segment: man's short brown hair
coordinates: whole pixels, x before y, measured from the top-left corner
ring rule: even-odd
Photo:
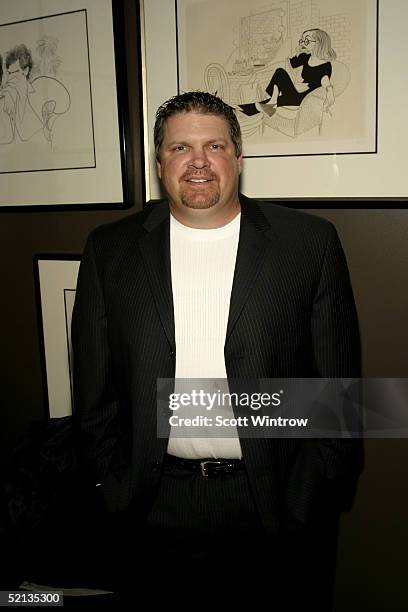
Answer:
[[[241,155],[242,151],[242,139],[240,127],[237,118],[233,109],[220,98],[215,95],[205,92],[197,91],[183,93],[175,96],[163,103],[157,110],[154,131],[154,140],[156,157],[159,161],[159,155],[164,136],[164,127],[168,118],[179,113],[188,112],[194,112],[213,115],[223,117],[228,124],[231,138],[234,145],[237,157]]]

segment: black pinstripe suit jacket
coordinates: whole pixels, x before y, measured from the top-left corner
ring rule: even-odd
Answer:
[[[157,490],[167,440],[156,437],[156,379],[174,377],[176,351],[170,269],[169,210],[166,201],[133,215],[94,230],[88,238],[80,268],[72,325],[74,357],[74,419],[80,456],[92,478],[101,481],[105,501],[112,511],[124,510],[133,498],[141,517],[148,511]],[[357,317],[345,257],[334,227],[323,219],[284,207],[255,201],[241,196],[241,226],[225,345],[226,370],[229,378],[322,377],[360,377],[360,346]],[[355,440],[241,439],[241,446],[258,508],[266,528],[275,533],[281,524],[303,525],[322,502],[335,511],[350,508],[363,459],[361,443]]]

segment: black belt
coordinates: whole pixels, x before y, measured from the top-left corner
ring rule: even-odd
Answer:
[[[244,461],[241,459],[197,459],[197,460],[181,458],[172,455],[166,454],[165,460],[165,464],[170,465],[184,469],[188,469],[199,472],[203,478],[215,477],[221,474],[225,474],[234,472],[244,467]]]

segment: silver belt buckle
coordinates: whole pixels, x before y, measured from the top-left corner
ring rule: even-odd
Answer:
[[[205,470],[206,468],[205,469],[206,464],[214,464],[214,463],[219,465],[222,463],[219,461],[213,460],[215,461],[207,460],[209,461],[204,461],[200,462],[201,472],[201,473],[204,478],[208,478],[208,476]]]

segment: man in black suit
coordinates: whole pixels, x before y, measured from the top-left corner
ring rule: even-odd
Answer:
[[[334,227],[325,220],[284,207],[250,200],[237,192],[242,163],[241,134],[234,112],[217,97],[201,92],[179,94],[161,106],[156,114],[155,139],[158,173],[169,199],[133,215],[94,230],[88,239],[80,269],[72,326],[75,393],[74,419],[82,464],[125,533],[118,548],[131,540],[132,558],[143,559],[146,577],[174,576],[176,588],[181,589],[180,580],[196,580],[210,589],[237,583],[240,593],[246,578],[252,576],[249,590],[271,592],[288,603],[275,609],[290,609],[296,603],[311,604],[314,610],[329,610],[333,583],[339,511],[350,509],[362,463],[362,449],[358,440],[244,438],[238,434],[229,438],[178,438],[173,427],[168,439],[156,436],[157,378],[205,378],[250,379],[304,377],[360,377],[360,348],[357,318],[345,257]]]

